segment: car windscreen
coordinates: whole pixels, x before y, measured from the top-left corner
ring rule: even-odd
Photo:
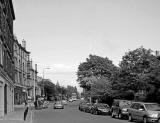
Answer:
[[[107,108],[107,106],[102,104],[97,105],[98,108]]]
[[[129,108],[131,104],[131,101],[121,101],[119,104],[120,106],[125,108]]]
[[[55,104],[62,104],[62,102],[55,102]]]
[[[158,104],[145,104],[145,108],[146,106],[147,110],[156,111],[160,111],[160,105]]]

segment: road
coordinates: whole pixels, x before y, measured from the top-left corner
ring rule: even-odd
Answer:
[[[109,116],[93,115],[89,113],[82,112],[78,110],[78,102],[72,102],[74,103],[70,103],[63,108],[65,109],[53,109],[53,107],[47,108],[49,109],[38,110],[34,111],[33,116],[33,123],[130,123],[126,120],[124,120],[114,119]]]

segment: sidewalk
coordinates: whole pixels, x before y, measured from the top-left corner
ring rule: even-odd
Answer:
[[[25,107],[22,105],[17,105],[14,107],[15,111],[11,112],[6,115],[5,115],[3,119],[0,119],[0,123],[32,123],[32,119],[33,109],[32,111],[33,107],[32,108],[30,107],[28,111],[28,114],[26,118],[26,121],[23,120],[24,116]]]

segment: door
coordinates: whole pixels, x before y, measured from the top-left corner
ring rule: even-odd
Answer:
[[[132,118],[137,120],[137,116],[138,108],[138,103],[134,103],[136,104],[133,104],[132,108],[130,109],[132,109],[131,112]]]
[[[146,113],[145,114],[146,111],[143,105],[141,104],[140,103],[137,114],[138,115],[138,119],[139,121],[143,121],[143,117],[144,117]]]
[[[7,114],[7,85],[5,83],[4,90],[4,114]]]

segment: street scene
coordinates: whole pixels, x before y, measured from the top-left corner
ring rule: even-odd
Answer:
[[[32,1],[26,0],[0,0],[0,123],[93,123],[137,123],[141,122],[146,123],[160,123],[160,33],[160,0],[149,0],[45,0]]]
[[[108,122],[109,123],[128,123],[128,121],[126,120],[120,120],[111,118],[109,115],[94,115],[90,113],[83,112],[78,110],[79,101],[74,101],[76,102],[68,103],[68,105],[65,105],[64,109],[56,109],[56,110],[52,108],[45,109],[44,111],[35,111],[34,114],[34,123],[45,123],[43,122],[52,123],[54,122],[59,123],[65,123],[63,122],[72,123],[98,123],[96,122],[104,123]]]

